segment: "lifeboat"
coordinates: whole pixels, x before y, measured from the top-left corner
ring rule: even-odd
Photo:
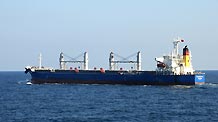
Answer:
[[[165,68],[166,66],[164,63],[160,62],[158,62],[157,67],[160,68]]]

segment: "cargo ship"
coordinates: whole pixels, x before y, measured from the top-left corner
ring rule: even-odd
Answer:
[[[173,41],[173,49],[171,53],[155,59],[156,64],[156,69],[152,71],[146,71],[141,69],[141,52],[137,52],[136,60],[115,60],[115,54],[111,51],[109,58],[109,69],[105,70],[104,68],[98,68],[100,69],[95,68],[91,69],[88,68],[88,54],[86,51],[83,56],[83,60],[65,60],[64,53],[60,53],[59,64],[60,62],[60,68],[58,69],[42,67],[41,64],[41,54],[39,60],[39,66],[29,66],[25,67],[25,73],[30,73],[32,78],[31,79],[31,84],[57,83],[64,84],[114,84],[137,85],[188,85],[205,84],[205,73],[200,72],[196,72],[193,68],[191,60],[191,52],[186,45],[183,49],[183,53],[179,55],[179,43],[183,43],[185,40],[178,38]],[[117,68],[117,63],[133,63],[137,67],[127,70],[122,69],[124,68]],[[67,68],[67,63],[81,63],[82,67],[71,68]]]

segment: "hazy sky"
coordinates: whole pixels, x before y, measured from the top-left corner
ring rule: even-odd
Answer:
[[[153,58],[167,54],[171,51],[173,39],[179,36],[186,40],[185,44],[180,45],[181,48],[187,44],[192,52],[194,69],[218,69],[218,9],[218,0],[0,0],[0,56],[0,70],[23,70],[26,65],[38,65],[38,56],[41,51],[43,58],[43,65],[58,68],[59,66],[58,58],[61,51],[73,57],[74,57],[86,51],[89,53],[89,67],[103,67],[108,69],[108,63],[109,53],[112,51],[125,57],[130,55],[138,51],[142,51],[142,68],[145,70],[155,70],[156,63]]]

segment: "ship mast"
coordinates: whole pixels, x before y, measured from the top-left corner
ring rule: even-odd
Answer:
[[[121,63],[132,64],[136,64],[136,70],[141,71],[141,53],[139,50],[136,54],[134,53],[135,54],[128,56],[130,57],[125,58],[119,55],[112,52],[110,53],[109,62],[109,69],[112,70],[116,70],[116,64]],[[130,58],[134,56],[137,55],[136,60],[127,60]],[[115,60],[114,56],[115,57],[116,56],[120,58],[122,59],[120,60]]]
[[[60,69],[65,70],[66,68],[66,62],[65,64],[64,60],[65,62],[63,52],[61,52],[60,55],[59,61],[60,65]]]
[[[66,63],[79,63],[83,64],[82,69],[84,70],[88,70],[88,61],[89,63],[88,56],[88,52],[85,52],[85,53],[80,55],[75,58],[72,58],[66,55],[62,52],[61,51],[59,61],[60,65],[60,69],[65,70],[67,69],[67,67]],[[81,57],[83,55],[83,60],[78,60],[77,58]],[[64,56],[68,57],[70,59],[66,60],[64,59]]]
[[[137,70],[139,70],[140,72],[141,68],[141,52],[139,52],[141,51],[137,52]]]
[[[43,68],[42,67],[42,54],[40,52],[39,57],[39,69]]]
[[[179,48],[179,44],[180,42],[184,42],[184,40],[182,40],[182,39],[178,37],[178,38],[174,40],[173,45],[174,45],[173,52],[173,56],[178,56],[179,54],[179,50],[178,52]]]
[[[88,70],[88,52],[85,52],[84,55],[84,70]]]

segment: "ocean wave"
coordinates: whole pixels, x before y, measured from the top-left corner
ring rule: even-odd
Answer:
[[[203,84],[203,86],[214,87],[218,87],[218,83],[207,83]]]
[[[189,89],[194,87],[195,86],[183,85],[176,85],[172,86],[174,88],[179,89],[177,88],[182,89]]]
[[[27,82],[31,82],[27,79],[25,80],[21,80],[16,83],[20,84],[26,84]]]

